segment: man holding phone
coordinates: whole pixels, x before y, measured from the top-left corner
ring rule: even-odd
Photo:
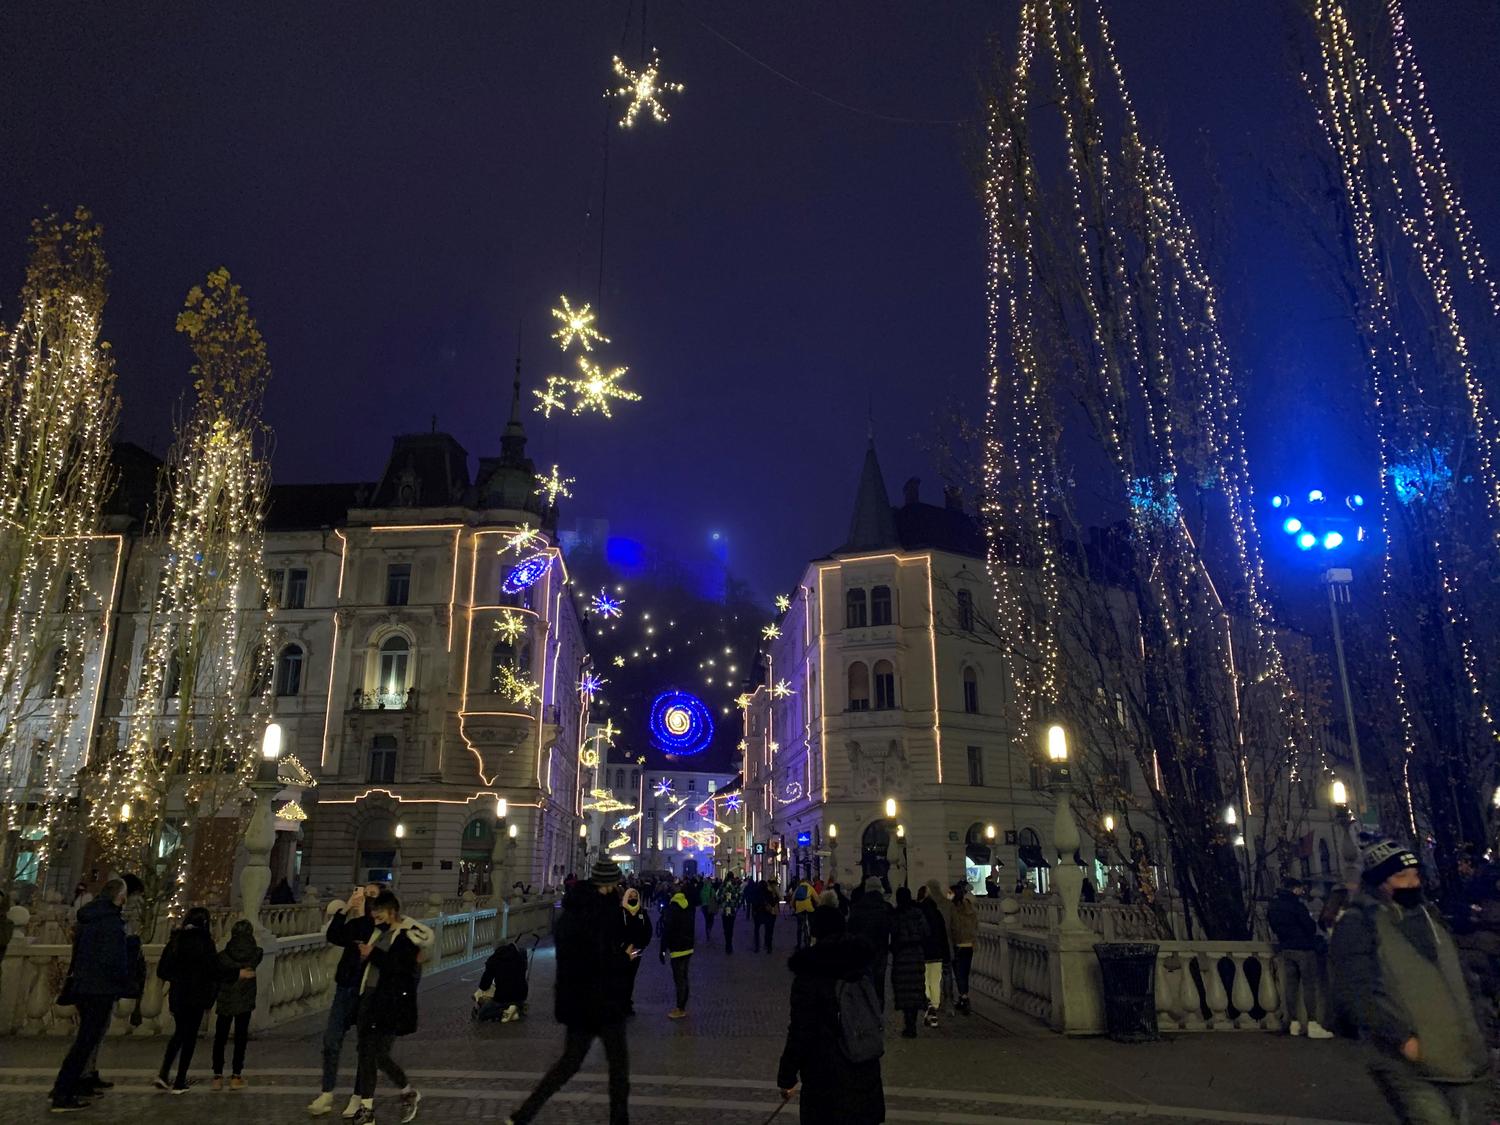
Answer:
[[[323,1068],[321,1092],[306,1108],[311,1116],[323,1116],[332,1113],[341,1051],[347,1032],[354,1026],[359,1004],[359,989],[364,970],[360,947],[371,939],[376,927],[368,906],[386,889],[382,882],[370,882],[352,889],[347,904],[330,904],[332,916],[326,931],[327,942],[344,949],[335,973],[335,992],[324,1033],[322,1052]],[[352,1119],[359,1110],[360,1100],[356,1094],[351,1099],[342,1116]]]

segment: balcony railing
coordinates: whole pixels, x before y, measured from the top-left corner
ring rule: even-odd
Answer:
[[[358,690],[354,692],[352,709],[358,711],[402,711],[415,710],[417,706],[418,690],[414,687],[403,691],[388,691],[379,689],[370,691]]]

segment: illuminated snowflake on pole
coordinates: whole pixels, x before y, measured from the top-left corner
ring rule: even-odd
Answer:
[[[614,368],[608,371],[587,357],[580,355],[578,359],[580,378],[566,381],[577,396],[571,411],[576,415],[588,410],[595,410],[611,418],[610,399],[618,399],[624,401],[639,401],[642,395],[619,386],[618,382],[629,369],[624,366]]]
[[[589,612],[605,618],[621,618],[623,601],[610,596],[605,590],[601,589],[599,593],[592,598],[589,604]],[[618,656],[616,660],[622,660]]]
[[[609,343],[609,338],[605,337],[594,327],[595,315],[587,303],[577,310],[572,307],[567,296],[560,296],[561,307],[550,310],[553,316],[562,322],[562,326],[552,334],[552,338],[558,340],[563,351],[567,351],[575,340],[587,351],[591,351],[594,341]]]
[[[738,708],[742,710],[746,710],[754,698],[750,693],[743,693],[735,698],[735,703]]]
[[[725,799],[726,810],[732,813],[741,811],[742,801],[742,796],[738,792],[730,795]]]
[[[737,743],[737,749],[742,753],[747,752],[749,745],[748,740],[742,739]]]
[[[791,688],[787,680],[781,679],[776,682],[772,689],[772,697],[778,699],[785,698],[796,694],[795,690]]]
[[[672,779],[668,777],[661,777],[653,784],[653,794],[658,797],[665,797],[672,796],[674,792]]]
[[[532,394],[540,400],[534,410],[543,413],[549,419],[553,410],[566,411],[568,402],[558,394],[558,389],[566,389],[569,384],[568,380],[559,376],[549,376],[547,382],[545,390],[533,390]]]
[[[607,681],[593,673],[585,672],[581,677],[578,686],[580,693],[592,701]]]
[[[789,610],[791,604],[791,600],[789,596],[785,594],[780,594],[775,597],[775,606],[778,612],[784,613]]]
[[[775,640],[781,637],[781,631],[777,625],[773,623],[762,628],[762,637],[768,640]]]
[[[540,687],[535,683],[520,676],[514,668],[508,665],[502,665],[498,674],[498,684],[501,694],[513,703],[528,710],[535,705],[540,697]]]
[[[631,127],[642,110],[647,109],[658,123],[665,123],[669,118],[669,114],[659,99],[661,93],[681,93],[685,87],[680,83],[661,81],[659,77],[659,60],[654,47],[650,63],[638,72],[631,70],[618,55],[613,58],[614,72],[625,84],[605,94],[611,96],[629,99],[629,104],[620,122],[621,127]]]
[[[495,629],[508,644],[514,645],[517,639],[527,631],[527,620],[522,614],[507,610],[502,612],[501,616],[495,623]]]
[[[558,465],[554,464],[549,476],[536,475],[538,486],[533,494],[545,497],[549,507],[555,507],[559,498],[571,498],[570,486],[577,482],[575,478],[561,476]]]

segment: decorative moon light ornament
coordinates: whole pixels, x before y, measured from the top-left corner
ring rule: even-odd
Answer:
[[[699,698],[687,692],[669,691],[659,695],[653,703],[649,723],[653,741],[657,748],[670,755],[685,756],[699,753],[706,749],[713,738],[714,725],[707,707]]]
[[[515,594],[531,586],[541,579],[546,572],[551,562],[551,553],[537,553],[523,560],[509,571],[502,584],[502,591],[507,594]]]

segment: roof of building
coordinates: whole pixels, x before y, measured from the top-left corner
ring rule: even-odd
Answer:
[[[341,526],[346,522],[349,508],[357,506],[376,486],[367,482],[342,483],[288,484],[272,485],[269,495],[269,504],[265,524],[266,530],[279,531]]]
[[[865,453],[847,539],[839,551],[848,552],[895,546],[898,542],[897,530],[884,480],[876,453],[872,437]]]
[[[836,555],[883,549],[918,550],[938,550],[977,557],[985,556],[985,543],[977,520],[963,509],[957,493],[947,489],[942,506],[925,503],[919,499],[919,482],[915,477],[906,482],[902,507],[891,505],[872,439],[866,449],[847,541],[832,553]]]
[[[401,435],[394,438],[392,451],[384,473],[367,506],[374,508],[416,507],[442,507],[462,504],[470,484],[467,452],[450,434],[435,432]]]

